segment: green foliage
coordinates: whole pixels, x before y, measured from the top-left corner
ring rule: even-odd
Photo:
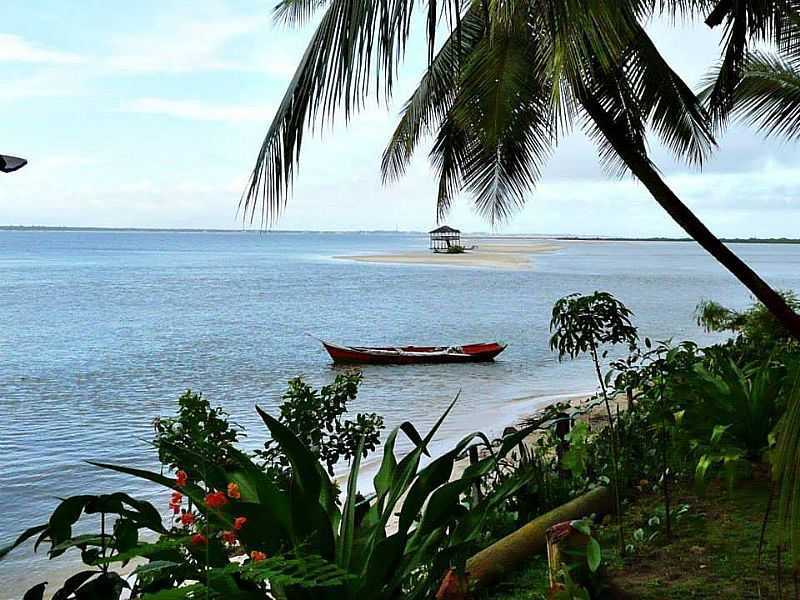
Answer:
[[[574,358],[582,354],[591,353],[595,358],[599,347],[608,344],[613,345],[623,343],[633,352],[638,337],[636,328],[631,323],[632,312],[622,303],[607,292],[595,292],[590,295],[571,294],[558,300],[552,309],[550,349],[558,352],[559,359],[566,357]]]
[[[612,481],[618,521],[620,525],[619,536],[620,549],[624,548],[624,536],[621,526],[622,500],[619,443],[607,389],[607,379],[601,375],[601,358],[598,354],[601,346],[625,343],[631,352],[635,350],[638,337],[637,329],[631,323],[632,313],[624,304],[608,293],[597,291],[590,295],[571,294],[558,300],[552,309],[550,349],[558,351],[559,361],[566,356],[574,358],[582,354],[589,353],[593,361],[608,419],[608,431],[610,442],[610,456],[613,476]],[[605,358],[607,351],[602,354]]]
[[[488,439],[476,433],[464,438],[455,447],[421,468],[420,464],[434,436],[453,404],[424,438],[409,422],[392,431],[385,441],[383,459],[374,480],[375,496],[370,502],[360,499],[356,487],[365,440],[359,436],[342,505],[337,504],[335,487],[316,453],[282,421],[258,410],[271,435],[291,466],[285,488],[233,445],[223,455],[195,453],[196,446],[187,447],[161,440],[186,480],[126,466],[97,464],[102,467],[150,481],[174,492],[170,504],[180,506],[185,495],[191,502],[189,510],[183,509],[172,526],[165,527],[156,508],[122,494],[69,497],[58,506],[47,523],[22,533],[14,547],[38,535],[38,543],[49,542],[51,558],[76,547],[91,571],[67,580],[63,585],[79,587],[86,598],[119,599],[115,582],[124,581],[108,567],[135,559],[146,561],[137,567],[136,584],[130,592],[132,598],[186,598],[201,594],[209,597],[300,600],[428,598],[447,569],[462,566],[482,533],[488,514],[498,509],[522,484],[510,481],[468,508],[461,501],[463,494],[496,468],[497,458],[506,456],[529,431],[523,431],[504,440],[496,452],[470,466],[461,477],[451,480],[456,460],[476,438],[488,445]],[[100,533],[73,535],[73,526],[85,515],[101,515]],[[414,448],[400,459],[394,454],[398,435],[406,434]],[[143,542],[140,530],[157,535],[157,542]],[[210,463],[207,456],[223,456],[222,464]],[[112,527],[105,519],[108,515],[118,516]],[[248,558],[242,563],[231,559],[241,554]],[[352,396],[357,379],[351,379],[349,389]]]
[[[171,449],[176,446],[200,456],[214,464],[226,464],[230,459],[228,455],[230,450],[240,437],[241,433],[238,427],[229,422],[227,413],[220,407],[212,408],[208,400],[201,395],[188,390],[178,400],[178,412],[175,417],[155,419],[154,426],[156,433],[153,443],[157,447],[160,462],[176,470],[180,468],[180,462]]]
[[[787,329],[774,317],[764,305],[759,302],[742,311],[733,310],[713,301],[705,300],[698,305],[695,312],[697,323],[709,332],[731,332],[737,335],[736,346],[751,359],[768,354],[774,349],[782,346],[797,347],[797,341]],[[793,291],[784,291],[779,293],[793,311],[800,311],[800,300]]]
[[[304,131],[334,116],[338,108],[348,117],[362,106],[371,89],[389,95],[397,79],[399,64],[415,25],[428,25],[428,68],[407,104],[383,158],[384,179],[391,180],[403,173],[423,139],[434,139],[430,157],[438,176],[437,215],[442,216],[463,190],[472,193],[476,209],[494,223],[506,218],[525,201],[562,134],[580,121],[597,141],[604,160],[616,154],[609,138],[612,132],[636,158],[647,163],[647,131],[653,131],[670,150],[690,162],[701,162],[713,145],[713,132],[701,102],[665,61],[643,26],[656,11],[654,2],[548,2],[532,7],[516,3],[467,3],[455,10],[446,3],[415,4],[402,0],[351,7],[345,4],[285,1],[277,7],[280,17],[303,23],[316,11],[323,12],[306,52],[267,131],[243,199],[245,213],[273,219],[281,212],[295,175]],[[587,105],[595,97],[613,131],[607,132]],[[446,40],[435,39],[445,24]]]
[[[562,466],[570,471],[573,477],[579,477],[585,474],[588,466],[589,456],[590,429],[588,423],[582,421],[577,423],[566,436],[566,441],[568,449],[564,454],[561,460]]]
[[[341,460],[350,460],[355,456],[358,445],[362,444],[361,455],[365,457],[370,452],[374,451],[380,441],[380,432],[383,428],[383,418],[374,413],[360,413],[355,415],[354,420],[344,418],[348,402],[356,398],[361,378],[359,371],[338,375],[332,384],[322,387],[318,392],[300,378],[291,379],[281,405],[279,421],[300,439],[326,467],[328,473],[332,476],[336,464]],[[289,480],[291,468],[290,459],[276,440],[270,439],[265,444],[263,450],[256,451],[256,455],[263,460],[264,468],[279,480]]]
[[[453,244],[455,245],[448,245],[447,250],[447,254],[462,254],[466,252],[465,248],[461,245],[457,245]]]
[[[783,541],[788,542],[794,567],[800,566],[800,473],[797,468],[800,463],[800,360],[791,364],[787,378],[787,409],[776,428],[777,438],[777,445],[771,457],[773,476],[778,488],[778,520],[783,536]]]

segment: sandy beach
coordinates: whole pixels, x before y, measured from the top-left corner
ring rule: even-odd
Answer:
[[[548,240],[536,241],[527,240],[513,241],[505,239],[502,242],[490,239],[472,239],[464,242],[467,247],[474,244],[476,247],[461,254],[434,253],[427,249],[386,254],[341,256],[333,257],[337,259],[373,263],[398,264],[408,264],[449,267],[475,267],[514,270],[531,269],[531,257],[537,254],[557,251],[562,247]]]

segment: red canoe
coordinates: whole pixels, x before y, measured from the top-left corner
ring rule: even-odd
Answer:
[[[442,346],[438,347],[422,346],[387,347],[357,347],[343,346],[320,340],[323,345],[335,363],[362,364],[403,364],[436,363],[480,362],[491,361],[507,347],[505,345],[494,343],[471,344],[459,346]]]

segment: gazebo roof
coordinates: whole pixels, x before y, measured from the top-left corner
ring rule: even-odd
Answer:
[[[458,230],[450,227],[446,225],[439,227],[429,232],[430,234],[443,233],[462,233]]]

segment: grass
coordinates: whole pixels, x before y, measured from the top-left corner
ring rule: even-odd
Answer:
[[[777,552],[777,530],[774,513],[768,526],[762,564],[758,565],[758,547],[763,519],[769,496],[769,481],[763,473],[752,479],[738,482],[732,491],[718,482],[713,482],[701,497],[688,485],[676,489],[674,506],[686,508],[675,524],[672,544],[666,544],[663,525],[661,496],[652,493],[642,494],[627,507],[624,520],[627,539],[632,542],[634,533],[638,528],[641,540],[629,556],[620,557],[615,549],[615,531],[612,525],[601,525],[598,534],[604,551],[606,591],[601,598],[648,600],[779,600],[779,586],[785,598],[795,598],[795,585],[786,556],[782,556],[783,567],[779,583]],[[545,556],[536,556],[526,568],[483,597],[488,600],[539,600],[547,598],[547,569]]]

